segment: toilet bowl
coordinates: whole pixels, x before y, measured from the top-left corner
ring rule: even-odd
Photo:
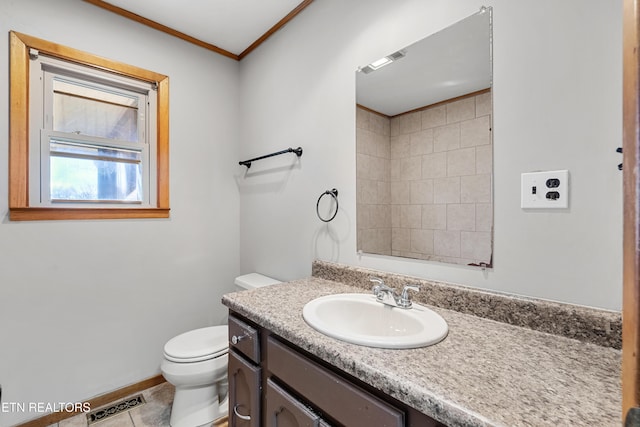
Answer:
[[[228,414],[228,383],[227,379],[228,359],[228,326],[222,325],[202,328],[189,331],[172,338],[164,345],[164,358],[161,364],[161,372],[165,379],[176,387],[170,418],[170,427],[195,427],[208,424]],[[245,290],[280,283],[276,280],[256,273],[252,273],[236,278],[235,283],[238,290]]]
[[[203,425],[228,414],[227,396],[228,334],[227,327],[223,325],[196,329],[177,336],[168,341],[164,348],[164,359],[161,365],[161,371],[166,380],[176,387],[170,420],[171,427],[193,427]]]

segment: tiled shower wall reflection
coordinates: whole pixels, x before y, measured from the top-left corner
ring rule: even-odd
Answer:
[[[365,252],[462,264],[491,262],[492,238],[492,182],[491,93],[487,92],[437,105],[427,109],[390,118],[357,107],[357,232],[358,248]]]

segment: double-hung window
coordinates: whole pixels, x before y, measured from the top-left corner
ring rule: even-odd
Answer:
[[[167,98],[168,82],[166,77],[55,45],[58,49],[50,49],[53,44],[12,32],[12,104],[10,172],[10,219],[53,219],[168,217],[168,127]],[[22,78],[29,90],[25,93],[16,80],[16,72],[25,74]],[[15,108],[17,100],[26,101],[27,108]]]
[[[36,184],[30,195],[31,206],[81,206],[88,204],[105,207],[152,206],[155,202],[154,192],[155,162],[152,130],[155,123],[155,90],[151,84],[113,76],[94,70],[87,70],[32,51],[30,83],[31,127],[30,132],[31,182]]]

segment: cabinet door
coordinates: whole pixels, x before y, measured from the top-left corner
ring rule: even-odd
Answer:
[[[320,421],[318,416],[312,412],[294,397],[288,393],[268,378],[266,390],[266,411],[267,427],[318,427]]]
[[[229,393],[229,423],[230,427],[260,427],[260,412],[261,368],[246,361],[243,358],[230,350],[229,354],[228,371]]]

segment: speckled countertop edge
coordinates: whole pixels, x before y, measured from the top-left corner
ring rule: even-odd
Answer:
[[[621,349],[622,343],[622,317],[620,312],[599,309],[551,301],[517,296],[424,279],[398,274],[316,260],[312,266],[312,276],[355,286],[367,290],[371,289],[370,276],[382,277],[385,283],[399,290],[406,284],[421,284],[421,291],[412,298],[422,303],[513,325],[532,329],[603,346]]]
[[[319,278],[312,277],[274,286],[224,295],[223,302],[230,309],[271,330],[290,342],[330,363],[334,366],[439,421],[451,426],[612,426],[620,424],[621,391],[619,377],[620,351],[613,349],[515,326],[432,306],[449,324],[450,332],[445,340],[431,347],[407,350],[387,350],[354,345],[331,338],[315,331],[305,323],[301,313],[305,303],[322,295],[365,291],[351,286]]]

